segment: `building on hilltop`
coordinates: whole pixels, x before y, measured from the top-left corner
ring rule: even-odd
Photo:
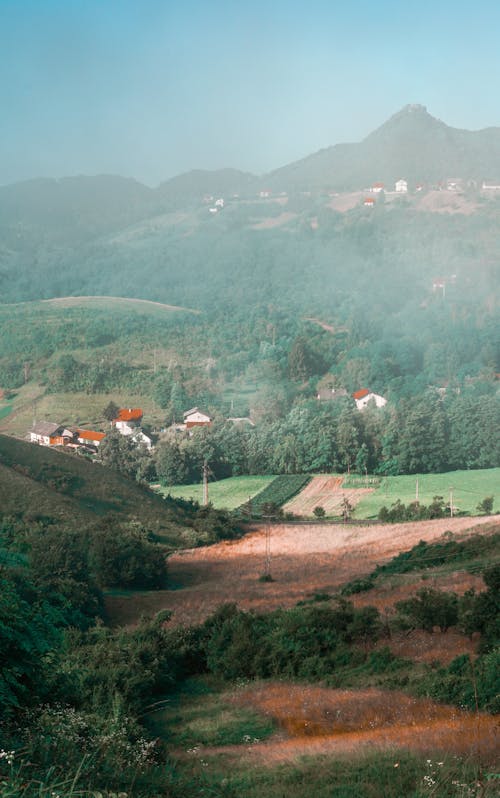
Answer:
[[[398,193],[407,193],[408,191],[408,182],[404,179],[399,179],[395,184],[395,191]]]

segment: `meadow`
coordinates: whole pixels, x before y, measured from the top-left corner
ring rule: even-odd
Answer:
[[[477,505],[487,496],[495,496],[494,510],[500,501],[500,468],[478,470],[465,470],[434,474],[386,477],[380,479],[378,486],[368,490],[361,487],[343,489],[343,480],[348,480],[345,475],[327,475],[335,484],[335,494],[341,497],[345,493],[355,506],[353,517],[358,520],[375,519],[382,505],[389,507],[398,500],[405,504],[415,501],[417,479],[419,502],[425,505],[430,504],[435,496],[442,496],[447,504],[452,489],[455,512],[477,515]],[[234,509],[255,496],[276,478],[272,476],[240,476],[209,483],[209,499],[216,508]],[[202,484],[192,484],[161,488],[162,492],[177,497],[202,501]],[[310,494],[314,487],[315,477],[295,498],[294,503],[298,507],[302,493],[307,492],[306,510],[301,515],[312,517],[310,509],[315,503]],[[323,476],[318,482],[318,493],[317,506],[325,502],[324,481]],[[369,476],[367,483],[373,484]]]
[[[209,482],[209,501],[217,508],[224,508],[232,511],[258,494],[276,478],[270,474],[264,476],[251,476],[231,477],[220,481]],[[203,498],[203,488],[202,483],[197,484],[163,487],[158,487],[157,490],[164,495],[170,495],[174,498],[192,499],[202,504]]]
[[[453,505],[456,511],[474,515],[479,502],[487,496],[494,496],[496,501],[494,507],[498,508],[500,500],[500,468],[477,470],[464,470],[435,474],[404,475],[384,478],[374,492],[364,495],[356,507],[355,517],[359,519],[375,518],[381,506],[389,506],[398,500],[405,504],[415,501],[418,479],[418,498],[421,504],[429,505],[435,496],[442,496],[448,503],[452,491]]]

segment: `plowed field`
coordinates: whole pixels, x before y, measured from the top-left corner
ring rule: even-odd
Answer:
[[[362,497],[373,492],[372,488],[342,489],[343,477],[324,475],[313,477],[301,492],[284,505],[284,510],[299,516],[312,517],[314,508],[318,506],[323,507],[327,516],[341,515],[341,506],[344,498],[348,500],[352,507],[355,507]]]

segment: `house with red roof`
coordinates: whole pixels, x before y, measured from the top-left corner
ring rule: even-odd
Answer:
[[[387,404],[387,400],[380,395],[374,393],[365,388],[363,388],[353,393],[352,397],[355,401],[357,409],[361,410],[365,409],[368,404],[373,401],[375,402],[375,406],[379,408],[384,406]]]
[[[100,444],[105,437],[105,433],[91,430],[77,429],[75,433],[76,438],[78,443],[82,445],[90,446],[98,448]]]
[[[119,410],[116,418],[112,422],[113,426],[123,435],[132,435],[140,427],[143,416],[143,412],[141,408],[123,408]]]

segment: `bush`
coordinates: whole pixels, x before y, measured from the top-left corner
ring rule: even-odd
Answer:
[[[478,504],[476,509],[481,513],[487,515],[491,514],[493,511],[494,496],[487,496]]]
[[[456,624],[458,620],[458,599],[455,593],[447,592],[424,588],[417,592],[416,597],[395,603],[398,614],[398,622],[404,629],[420,628],[432,633],[433,627],[438,626],[443,633],[451,626]]]
[[[321,519],[319,518],[324,518],[326,514],[324,508],[321,506],[317,506],[313,509],[313,513],[316,518]]]

